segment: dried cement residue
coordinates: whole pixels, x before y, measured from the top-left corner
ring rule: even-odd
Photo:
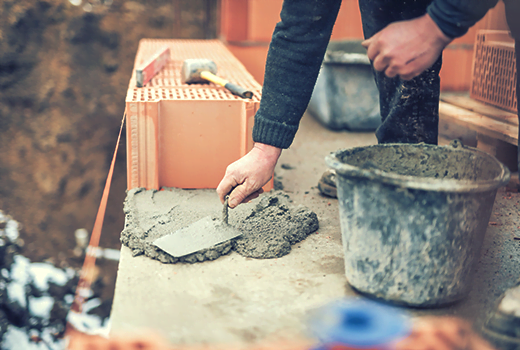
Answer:
[[[126,215],[125,226],[121,236],[122,243],[131,249],[134,256],[142,254],[165,263],[187,262],[192,263],[213,260],[234,250],[243,256],[255,258],[274,258],[289,254],[292,244],[299,242],[318,229],[317,215],[305,207],[292,205],[289,196],[280,191],[271,192],[250,204],[240,206],[229,213],[229,223],[245,233],[235,240],[225,242],[205,250],[179,258],[172,257],[152,244],[156,239],[187,226],[208,215],[219,219],[222,207],[217,198],[214,190],[186,190],[170,188],[161,191],[138,189],[128,191],[124,209]]]
[[[424,178],[469,181],[491,181],[501,174],[501,169],[492,158],[481,153],[463,147],[459,141],[453,141],[453,145],[441,147],[423,144],[415,145],[407,144],[363,147],[346,150],[340,154],[341,161],[350,165],[366,169],[376,169],[392,174],[417,177],[418,181]]]

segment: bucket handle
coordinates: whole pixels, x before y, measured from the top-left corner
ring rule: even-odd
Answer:
[[[461,140],[459,139],[454,139],[450,142],[449,146],[455,149],[458,148],[463,148],[464,146]]]

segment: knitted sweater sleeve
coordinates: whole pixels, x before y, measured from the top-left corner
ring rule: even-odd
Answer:
[[[253,141],[281,148],[287,148],[291,145],[299,125],[300,120],[309,102],[340,6],[342,0],[285,0],[280,16],[282,20],[276,25],[269,48],[265,69],[264,82],[260,107],[255,116],[255,121],[253,131]]]
[[[490,8],[494,7],[497,4],[498,0],[434,0],[429,6],[427,11],[430,16],[443,32],[446,36],[453,38],[459,37],[465,34],[471,26],[472,26],[484,16]]]

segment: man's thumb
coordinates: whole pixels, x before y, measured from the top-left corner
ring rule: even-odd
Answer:
[[[249,194],[246,190],[244,185],[238,185],[231,193],[228,202],[228,204],[230,208],[234,208],[240,204]]]

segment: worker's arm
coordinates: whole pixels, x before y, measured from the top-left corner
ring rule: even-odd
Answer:
[[[260,107],[255,116],[253,135],[255,146],[251,152],[227,168],[226,174],[217,189],[221,201],[232,190],[229,201],[230,208],[259,195],[263,186],[269,181],[282,150],[289,147],[294,139],[300,120],[308,105],[341,3],[341,0],[285,0],[280,16],[281,20],[275,28],[268,52]]]
[[[481,19],[486,14],[488,10],[492,8],[497,4],[498,0],[480,0],[476,1],[472,0],[434,0],[429,6],[427,10],[429,15],[445,35],[452,38],[457,38],[467,33],[468,29]]]
[[[454,38],[464,35],[470,27],[483,17],[490,8],[496,5],[498,0],[481,0],[477,1],[465,0],[434,0],[429,6],[425,15],[412,20],[392,23],[362,43],[367,49],[368,56],[373,62],[374,68],[379,71],[383,71],[389,77],[399,76],[405,80],[414,78],[433,65],[443,50]]]

